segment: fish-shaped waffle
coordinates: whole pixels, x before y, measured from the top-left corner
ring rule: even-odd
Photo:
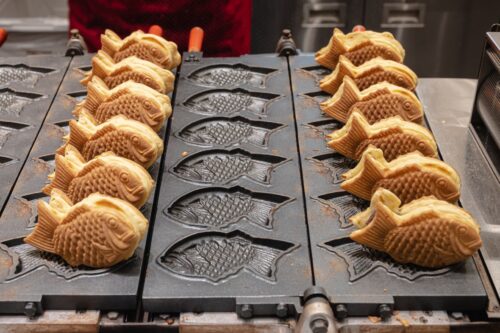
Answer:
[[[372,145],[382,150],[386,160],[391,161],[401,155],[415,151],[421,152],[424,156],[437,157],[437,145],[430,131],[420,125],[402,120],[399,116],[384,119],[372,125],[370,125],[364,116],[357,111],[352,113],[344,127],[328,135],[328,146],[343,155],[352,159],[359,160],[361,156],[368,146]]]
[[[432,195],[439,199],[454,203],[460,197],[460,179],[455,170],[445,163],[435,158],[423,156],[419,151],[402,155],[388,163],[384,158],[383,151],[370,145],[364,152],[358,165],[343,175],[344,181],[340,186],[345,190],[365,200],[370,200],[374,192],[379,188],[385,188],[395,193],[404,204],[419,198]]]
[[[357,85],[358,89],[363,90],[377,83],[386,82],[411,90],[415,89],[417,82],[417,76],[412,70],[403,64],[390,60],[383,59],[378,57],[370,60],[356,67],[347,57],[341,55],[338,63],[333,72],[320,80],[320,89],[331,94],[335,94],[342,83],[345,76],[351,77]]]
[[[41,250],[59,255],[70,265],[75,267],[81,265],[98,268],[109,267],[129,258],[133,255],[139,243],[146,233],[148,221],[136,207],[123,200],[96,193],[92,194],[80,202],[73,205],[70,199],[61,190],[53,189],[49,203],[42,200],[38,201],[38,222],[32,233],[23,240],[27,243]]]
[[[236,187],[232,189],[218,188],[212,188],[207,191],[201,191],[194,194],[189,194],[177,200],[169,207],[164,210],[164,214],[183,224],[199,227],[212,227],[223,228],[238,222],[243,219],[260,226],[268,229],[272,228],[274,213],[283,205],[291,201],[288,197],[276,195],[266,199],[258,194],[250,192],[244,189]]]
[[[271,240],[265,245],[256,243],[244,236],[237,235],[229,236],[227,234],[217,233],[190,239],[174,246],[159,257],[157,261],[160,266],[180,275],[193,278],[203,278],[213,282],[216,282],[237,274],[244,269],[265,279],[275,281],[275,277],[277,262],[282,256],[294,248],[293,244],[281,241]]]
[[[351,218],[352,223],[360,229],[351,233],[350,238],[359,243],[379,251],[385,252],[398,262],[415,264],[420,266],[433,268],[446,266],[460,262],[473,255],[482,245],[478,226],[469,213],[457,206],[433,197],[426,197],[415,200],[408,204],[401,206],[401,200],[393,193],[384,189],[379,189],[374,194],[369,208]]]
[[[98,156],[87,162],[85,160],[78,150],[70,145],[66,145],[64,155],[55,155],[55,172],[48,177],[52,182],[43,188],[43,193],[50,195],[51,191],[56,188],[64,192],[70,199],[74,203],[79,202],[93,193],[100,193],[124,200],[129,202],[138,208],[142,207],[149,197],[154,182],[147,170],[140,165],[128,159],[116,155],[112,152],[106,152]]]
[[[342,84],[336,93],[330,98],[320,104],[321,110],[338,121],[345,123],[351,114],[356,109],[363,114],[370,124],[394,116],[400,116],[405,120],[417,123],[421,123],[423,118],[423,109],[422,105],[414,93],[407,89],[385,82],[377,83],[362,91],[360,91],[351,77],[345,76]]]
[[[153,164],[161,154],[163,150],[163,140],[148,126],[138,121],[132,120],[120,115],[116,116],[97,126],[82,113],[78,121],[72,120],[69,122],[70,132],[67,138],[67,144],[74,146],[82,155],[86,161],[88,161],[105,152],[111,151],[117,155],[131,160],[147,168]],[[57,150],[57,154],[63,154],[65,149],[65,144]]]
[[[340,55],[343,55],[356,65],[360,65],[373,58],[379,57],[401,63],[404,60],[405,52],[401,45],[390,32],[377,32],[371,31],[353,32],[345,34],[340,30],[335,28],[332,36],[327,45],[316,52],[315,60],[323,66],[333,70],[337,64]]]
[[[282,157],[267,155],[254,155],[240,149],[236,149],[231,151],[223,150],[219,150],[205,151],[185,158],[178,162],[175,166],[171,168],[171,172],[180,177],[186,180],[200,183],[223,184],[230,182],[245,176],[255,181],[266,184],[270,183],[272,170],[288,160]]]
[[[191,124],[187,126],[175,135],[187,142],[203,146],[222,145],[227,146],[239,144],[248,143],[258,146],[267,146],[268,141],[273,129],[283,127],[280,124],[268,122],[253,122],[246,119],[237,117],[231,118],[214,117]],[[265,124],[266,127],[260,126],[260,124]]]
[[[106,52],[116,63],[130,56],[135,56],[139,58],[153,63],[167,69],[172,69],[178,66],[181,61],[181,57],[177,49],[177,45],[173,42],[168,41],[161,37],[153,34],[145,33],[140,30],[134,32],[122,39],[112,31],[107,28],[101,36],[102,51]]]
[[[93,123],[100,124],[117,115],[123,115],[130,119],[136,120],[148,125],[154,130],[158,132],[163,125],[166,119],[171,115],[172,111],[170,98],[143,84],[132,81],[128,81],[121,84],[110,90],[99,77],[94,77],[87,85],[87,98],[76,106],[74,113],[77,117],[82,112],[88,112],[92,117]]]
[[[91,81],[94,76],[101,78],[108,87],[112,89],[120,84],[130,80],[146,85],[159,92],[165,94],[171,92],[173,89],[175,77],[173,73],[166,69],[145,60],[140,59],[134,56],[126,58],[116,64],[104,51],[100,51],[92,58],[92,69],[80,82],[86,86]]]

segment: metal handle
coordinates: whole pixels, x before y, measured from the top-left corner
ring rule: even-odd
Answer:
[[[421,28],[425,26],[425,10],[426,6],[425,3],[383,3],[383,11],[381,27],[384,28]]]
[[[8,34],[6,29],[0,28],[0,46],[2,46],[2,44],[6,41]]]
[[[345,27],[346,23],[346,10],[347,6],[345,2],[335,2],[331,3],[306,3],[303,7],[303,15],[302,28],[322,28]]]
[[[204,36],[204,32],[202,28],[198,27],[193,27],[190,32],[189,41],[188,51],[191,52],[200,52],[202,48],[202,45]]]

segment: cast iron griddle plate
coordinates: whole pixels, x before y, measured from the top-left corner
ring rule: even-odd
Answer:
[[[472,258],[456,266],[436,270],[419,268],[413,265],[402,265],[395,262],[386,255],[369,249],[353,242],[347,237],[354,228],[348,221],[349,217],[367,207],[369,203],[359,199],[342,190],[340,185],[342,173],[353,167],[355,162],[345,158],[326,146],[325,135],[343,126],[320,111],[318,103],[329,96],[318,89],[318,81],[324,75],[329,73],[317,65],[312,56],[290,57],[290,63],[303,176],[314,270],[316,284],[325,288],[333,304],[347,304],[349,315],[363,315],[376,314],[379,304],[388,304],[396,309],[409,310],[414,309],[464,311],[484,310],[488,299]]]
[[[143,295],[144,310],[155,312],[212,311],[239,311],[241,304],[253,304],[254,314],[275,314],[277,303],[295,304],[302,293],[312,282],[307,236],[288,71],[286,59],[273,56],[246,56],[241,58],[203,59],[198,62],[184,62],[181,68],[166,155],[162,182]]]
[[[3,209],[5,202],[26,159],[32,145],[66,71],[70,59],[65,57],[45,56],[29,56],[21,59],[19,57],[5,58],[0,58],[0,213]]]
[[[71,64],[39,134],[34,144],[27,162],[21,173],[7,204],[3,215],[0,219],[0,313],[22,313],[26,302],[35,302],[38,309],[105,309],[122,310],[135,308],[140,276],[145,240],[140,244],[133,258],[114,267],[105,269],[72,268],[63,262],[59,257],[41,252],[22,242],[23,237],[30,233],[37,221],[36,203],[38,199],[47,200],[41,189],[47,183],[47,175],[53,171],[55,150],[63,143],[62,137],[68,132],[68,121],[73,118],[71,113],[76,103],[85,97],[87,89],[79,83],[84,71],[88,69],[91,55],[73,58]],[[142,210],[146,217],[150,218],[154,197],[153,193]],[[153,179],[157,179],[160,163],[160,158],[150,169]],[[160,135],[164,135],[166,128],[165,124]]]

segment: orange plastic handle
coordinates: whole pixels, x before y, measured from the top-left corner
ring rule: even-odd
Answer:
[[[1,47],[3,43],[7,40],[8,35],[7,31],[3,28],[0,28],[0,45]]]
[[[149,27],[148,33],[156,35],[162,37],[163,35],[163,28],[158,25],[153,25]]]
[[[361,25],[357,25],[353,27],[352,31],[355,32],[361,32],[366,31],[366,30],[365,26]]]
[[[200,52],[202,48],[202,45],[204,36],[204,32],[202,28],[198,27],[193,27],[190,32],[189,41],[188,51],[191,52]]]

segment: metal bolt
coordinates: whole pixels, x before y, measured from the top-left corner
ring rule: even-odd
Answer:
[[[24,313],[28,318],[32,319],[35,317],[37,310],[35,303],[31,302],[27,302],[25,305],[24,309]]]
[[[282,35],[287,38],[291,37],[291,30],[287,29],[283,29],[282,31]]]
[[[344,319],[348,316],[348,312],[347,307],[343,304],[338,304],[337,306],[336,304],[335,311],[336,317],[340,320]]]
[[[276,314],[279,318],[283,318],[287,316],[288,314],[288,309],[287,305],[283,304],[284,303],[279,303],[276,308]]]
[[[329,324],[328,325],[328,321],[323,318],[316,318],[310,322],[310,326],[312,333],[327,333]]]
[[[390,318],[392,314],[392,311],[389,305],[385,304],[381,304],[379,307],[379,316],[383,319],[381,320],[386,320]]]
[[[464,317],[462,312],[452,312],[451,315],[452,318],[456,320],[462,320]]]
[[[239,314],[241,318],[248,319],[252,318],[253,314],[253,306],[249,304],[243,304],[240,309],[240,313]]]
[[[111,320],[115,320],[118,319],[119,315],[119,313],[114,311],[111,311],[107,313],[107,318]]]

